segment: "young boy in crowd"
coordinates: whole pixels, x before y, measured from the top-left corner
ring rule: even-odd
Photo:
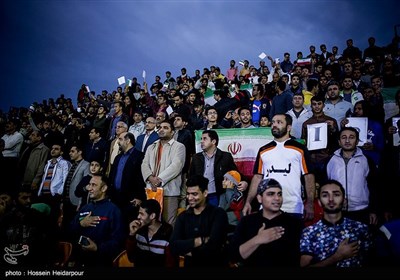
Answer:
[[[219,202],[219,207],[223,208],[227,212],[229,225],[236,227],[241,217],[241,213],[244,205],[243,193],[238,190],[238,185],[241,180],[241,176],[240,173],[234,170],[230,170],[224,175],[224,179],[222,183],[223,187],[226,191],[220,195]]]

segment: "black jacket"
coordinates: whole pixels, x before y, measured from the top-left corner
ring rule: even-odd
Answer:
[[[225,173],[229,171],[234,170],[238,171],[236,165],[232,156],[229,152],[221,151],[218,147],[215,156],[214,167],[214,171],[216,190],[217,194],[219,195],[224,192],[222,185],[223,178]],[[204,158],[203,151],[195,154],[192,158],[191,166],[190,166],[188,178],[194,175],[199,175],[204,176]]]

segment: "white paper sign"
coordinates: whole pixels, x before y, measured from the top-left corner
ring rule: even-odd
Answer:
[[[261,59],[262,60],[266,57],[268,56],[263,52],[259,55],[260,60]]]
[[[308,125],[307,126],[307,147],[309,151],[314,150],[323,149],[327,147],[328,139],[328,127],[327,123],[323,122],[325,123],[319,123]]]
[[[166,110],[166,111],[168,114],[169,115],[174,112],[173,111],[173,110],[171,106],[168,106]]]
[[[364,117],[350,117],[348,118],[347,118],[349,122],[346,125],[346,127],[352,127],[356,128],[359,132],[359,136],[360,140],[359,141],[358,146],[362,146],[367,142],[368,136],[367,138],[368,126],[368,119]]]
[[[393,145],[395,146],[399,146],[400,144],[400,117],[393,117],[392,121],[392,125],[396,127],[397,127],[397,131],[394,135],[393,133]]]
[[[126,80],[125,81],[125,76],[122,76],[118,78],[118,81],[119,85],[125,84]]]
[[[86,84],[85,88],[86,87],[87,92],[91,93],[90,92],[89,86],[87,86]]]
[[[142,75],[142,76],[145,81],[146,77],[146,72],[147,71],[143,70]]]

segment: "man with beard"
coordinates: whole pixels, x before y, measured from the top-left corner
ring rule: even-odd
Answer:
[[[341,267],[359,267],[364,265],[371,245],[371,237],[367,225],[360,222],[349,219],[343,216],[342,209],[346,206],[345,191],[341,183],[335,180],[328,180],[325,184],[320,187],[318,195],[319,203],[322,207],[324,211],[323,219],[319,221],[315,224],[305,228],[303,231],[300,243],[300,248],[301,254],[300,263],[301,267],[313,266],[318,267],[332,266]]]
[[[242,214],[247,215],[252,212],[252,208],[251,204],[257,193],[257,187],[260,183],[262,179],[271,178],[276,180],[281,183],[284,201],[282,205],[282,211],[286,212],[300,219],[309,220],[313,218],[314,214],[313,204],[315,187],[315,178],[311,169],[310,159],[307,148],[303,145],[290,137],[290,133],[292,126],[292,119],[290,115],[286,114],[276,114],[272,119],[271,128],[274,140],[263,146],[259,149],[255,163],[253,173],[254,175],[251,182],[249,191]],[[304,178],[306,197],[303,205],[303,191],[302,176]]]
[[[159,140],[151,144],[147,149],[141,166],[141,170],[144,181],[147,183],[147,188],[150,188],[154,191],[161,187],[163,188],[163,202],[162,219],[174,226],[176,220],[182,181],[182,170],[184,166],[186,153],[185,146],[174,139],[173,136],[175,132],[175,129],[171,121],[165,120],[160,123],[160,127],[158,131]]]

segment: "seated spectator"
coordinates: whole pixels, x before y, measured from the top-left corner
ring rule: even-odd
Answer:
[[[172,232],[172,227],[170,224],[160,221],[161,209],[160,205],[155,199],[150,199],[142,202],[139,209],[138,217],[129,224],[129,236],[126,243],[126,248],[129,260],[134,263],[134,267],[169,267],[173,266],[173,259],[169,249],[169,242]]]

